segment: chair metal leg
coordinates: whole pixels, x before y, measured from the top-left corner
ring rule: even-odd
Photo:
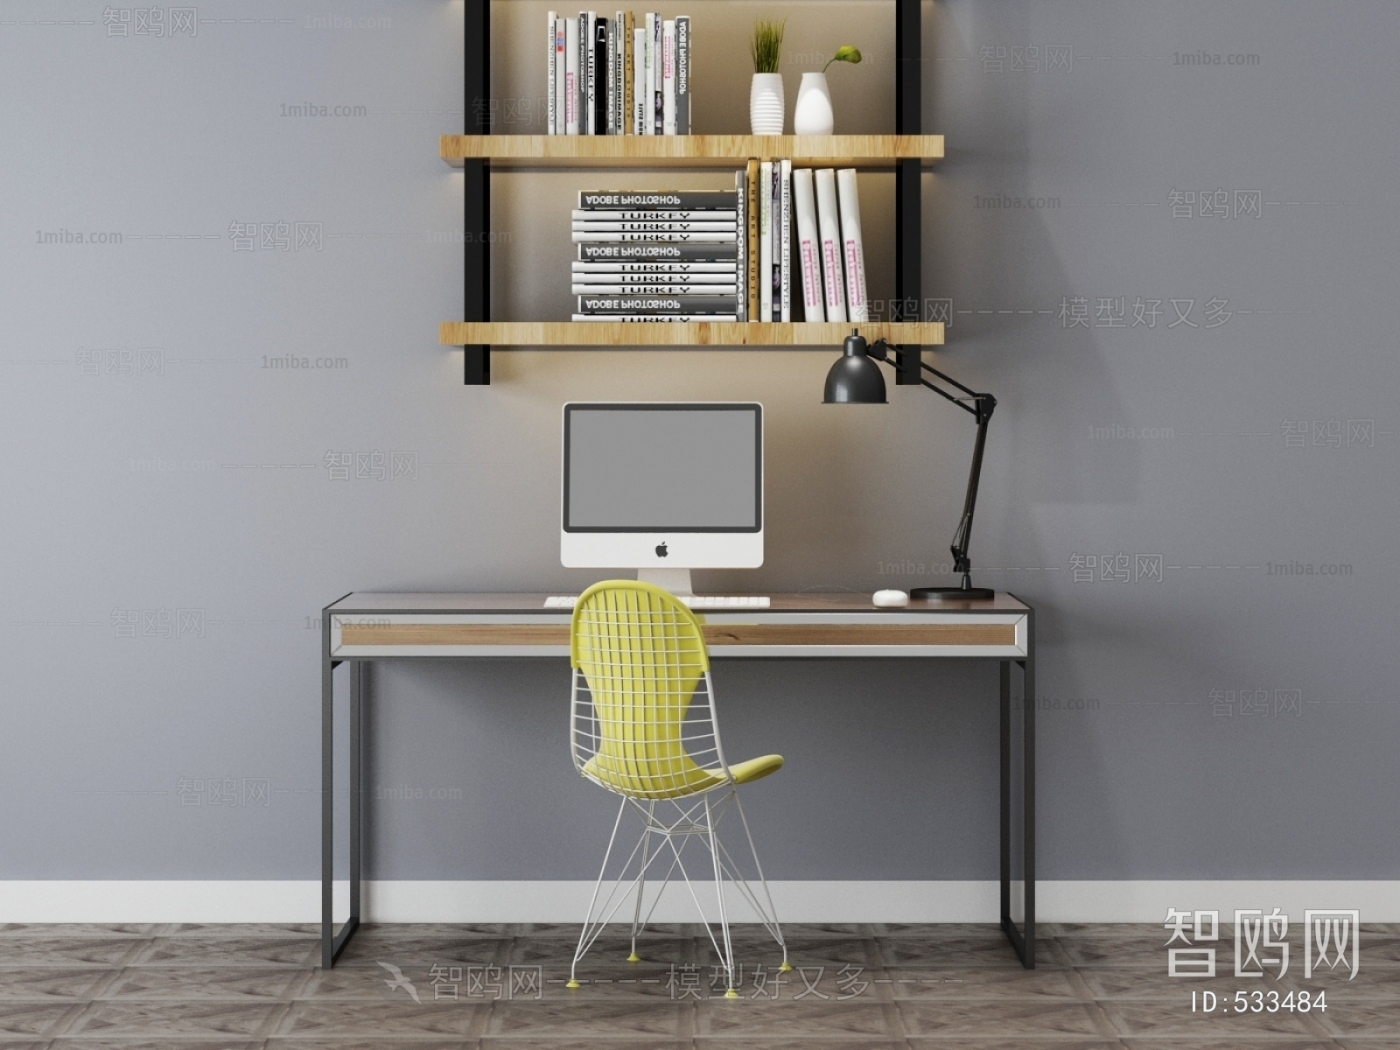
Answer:
[[[712,811],[708,794],[704,798],[704,807],[708,841],[711,851],[716,887],[720,923],[723,942],[723,956],[722,960],[726,973],[726,998],[737,998],[739,994],[734,986],[733,949],[727,919],[724,897],[724,882]]]
[[[744,813],[737,789],[733,793],[733,800],[741,821],[754,863],[755,868],[768,908],[766,916],[755,899],[755,908],[782,950],[783,956],[779,972],[790,972],[792,967],[788,960],[786,944],[772,899],[770,890],[763,873],[751,832]],[[770,918],[772,925],[767,926]]]
[[[571,967],[570,980],[566,983],[566,988],[575,989],[581,986],[576,977],[577,964],[585,953],[592,939],[589,935],[592,924],[593,913],[595,908],[623,814],[628,804],[628,799],[623,797],[614,825],[590,902],[589,907]]]
[[[650,859],[649,847],[655,810],[655,799],[648,803],[647,814],[647,825],[643,832],[641,866],[638,882],[631,934],[631,952],[628,959],[630,963],[641,962],[637,951],[637,937],[646,924],[642,920],[641,913],[645,888],[646,874]]]

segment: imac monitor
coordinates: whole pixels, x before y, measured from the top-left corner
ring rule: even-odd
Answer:
[[[756,403],[676,403],[568,403],[563,408],[563,469],[561,559],[564,566],[637,569],[640,575],[678,593],[689,593],[689,574],[657,571],[702,568],[753,568],[763,562],[763,407]]]

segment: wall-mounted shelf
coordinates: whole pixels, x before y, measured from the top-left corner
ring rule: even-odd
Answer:
[[[900,160],[935,161],[945,156],[943,135],[884,135],[774,136],[724,135],[653,136],[442,135],[440,139],[440,157],[453,167],[462,167],[467,160],[487,160],[493,169],[574,167],[627,168],[675,167],[682,168],[741,168],[749,158],[786,159],[811,166],[894,170]]]
[[[922,135],[922,0],[895,0],[894,134],[813,136],[696,135],[692,136],[547,136],[490,134],[491,0],[464,0],[464,130],[488,133],[440,136],[440,159],[463,170],[464,235],[464,320],[440,324],[440,343],[464,348],[464,382],[469,385],[489,385],[491,347],[790,347],[838,348],[851,324],[544,322],[491,322],[491,190],[492,172],[583,169],[614,170],[742,168],[750,158],[789,159],[806,166],[892,171],[895,176],[894,285],[889,322],[858,325],[870,340],[882,336],[899,348],[895,361],[897,385],[921,384],[921,346],[943,344],[943,325],[916,322],[923,315],[922,260],[922,173],[945,154],[943,135]]]
[[[449,346],[486,345],[501,347],[633,347],[644,346],[685,348],[764,347],[806,347],[832,353],[855,327],[871,342],[882,337],[894,345],[941,345],[944,340],[943,323],[844,322],[815,323],[705,322],[453,322],[440,323],[440,344]]]

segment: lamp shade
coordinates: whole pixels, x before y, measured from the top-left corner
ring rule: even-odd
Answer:
[[[867,353],[867,341],[856,333],[845,339],[843,356],[833,363],[827,375],[823,401],[827,404],[887,404],[885,380],[879,366]]]

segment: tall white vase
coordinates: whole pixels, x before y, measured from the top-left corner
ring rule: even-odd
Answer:
[[[834,128],[834,118],[826,75],[822,72],[807,72],[803,74],[795,106],[793,126],[795,135],[830,135]]]
[[[755,135],[782,135],[785,119],[785,101],[782,75],[777,73],[755,73],[752,80],[750,103],[751,132]]]

